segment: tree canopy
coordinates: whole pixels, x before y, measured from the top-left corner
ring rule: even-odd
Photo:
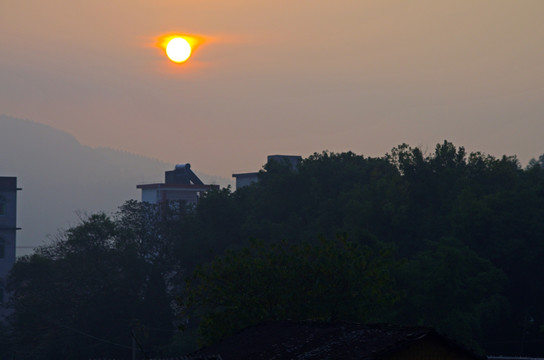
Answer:
[[[138,351],[173,355],[196,347],[195,336],[198,327],[203,342],[211,342],[258,321],[291,318],[337,319],[366,322],[381,321],[432,326],[460,341],[494,354],[535,356],[544,351],[543,265],[544,245],[544,170],[541,157],[523,170],[515,156],[496,157],[477,152],[468,154],[464,149],[446,141],[429,153],[403,143],[381,158],[366,157],[352,153],[317,153],[301,161],[296,170],[286,163],[270,161],[259,174],[259,182],[233,192],[230,188],[207,192],[195,206],[156,206],[132,201],[121,206],[117,215],[96,214],[84,219],[56,241],[17,261],[10,278],[13,313],[8,324],[1,331],[8,334],[10,351],[20,358],[101,356],[114,356],[131,350],[133,340],[137,340]]]
[[[80,224],[68,230],[52,244],[38,249],[35,254],[18,259],[11,273],[9,288],[12,292],[12,306],[14,311],[10,319],[12,347],[12,354],[19,359],[80,358],[125,356],[131,352],[133,342],[142,347],[138,352],[158,353],[167,346],[174,330],[173,311],[170,305],[173,298],[168,292],[168,272],[172,270],[173,263],[168,264],[169,251],[160,242],[165,240],[164,233],[156,227],[156,210],[148,205],[129,202],[123,206],[119,216],[113,219],[103,214],[96,214],[82,220]],[[142,220],[147,225],[140,227]]]
[[[358,241],[350,241],[340,236],[333,240],[322,238],[316,243],[305,242],[300,244],[285,241],[269,243],[253,240],[249,246],[240,251],[227,251],[223,256],[217,257],[210,263],[197,269],[189,282],[186,306],[197,306],[204,314],[200,329],[206,343],[210,344],[233,332],[264,321],[289,319],[296,320],[313,319],[330,320],[349,319],[362,322],[385,320],[386,309],[390,310],[397,297],[391,272],[393,263],[386,249],[374,254],[372,250]]]

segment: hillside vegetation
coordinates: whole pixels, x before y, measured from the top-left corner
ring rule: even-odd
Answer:
[[[58,238],[56,242],[18,260],[10,280],[14,312],[5,331],[6,348],[19,359],[103,357],[127,356],[134,340],[140,352],[156,355],[177,355],[261,321],[284,319],[313,319],[429,325],[472,348],[493,354],[538,356],[544,352],[544,286],[544,169],[541,162],[533,161],[523,170],[514,156],[498,158],[479,153],[466,154],[464,149],[444,141],[430,154],[403,144],[381,158],[370,158],[350,153],[320,153],[303,160],[295,170],[286,163],[270,162],[260,174],[260,182],[234,192],[227,188],[208,193],[195,208],[153,206],[132,201],[123,205],[115,216],[93,214]]]

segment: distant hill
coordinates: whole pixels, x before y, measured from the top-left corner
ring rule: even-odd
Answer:
[[[79,214],[91,213],[99,211],[113,212],[128,199],[140,199],[140,192],[135,188],[138,184],[164,181],[164,172],[173,168],[173,164],[122,151],[105,148],[93,148],[80,144],[72,135],[46,125],[0,115],[0,176],[18,176],[18,186],[24,188],[18,195],[18,225],[23,228],[18,234],[18,256],[31,252],[31,247],[44,244],[50,236],[55,236],[59,229],[65,229],[77,222]],[[197,173],[204,182],[226,186],[230,180]]]

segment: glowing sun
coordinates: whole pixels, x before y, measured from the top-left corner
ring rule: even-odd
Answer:
[[[183,63],[191,56],[192,50],[190,43],[185,39],[181,37],[173,37],[168,43],[165,50],[167,55],[173,62],[178,63]]]

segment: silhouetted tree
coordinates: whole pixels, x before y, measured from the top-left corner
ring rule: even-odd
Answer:
[[[238,251],[228,251],[222,256],[216,258],[209,264],[198,268],[189,284],[187,296],[181,304],[202,315],[200,330],[206,343],[210,343],[245,327],[267,320],[304,319],[375,321],[387,319],[392,305],[397,297],[390,274],[392,264],[389,252],[384,249],[372,249],[339,236],[333,240],[321,239],[317,242],[296,244],[285,241],[266,244],[260,241],[252,241],[250,245]]]
[[[80,358],[105,357],[126,357],[131,350],[133,328],[138,324],[140,331],[138,341],[148,352],[157,352],[169,343],[174,327],[171,303],[172,298],[167,291],[167,274],[173,269],[166,266],[168,248],[164,235],[156,227],[155,219],[149,219],[157,209],[145,209],[148,218],[143,219],[139,216],[141,208],[135,203],[128,203],[122,209],[116,221],[103,214],[93,215],[68,230],[52,244],[38,249],[35,254],[19,259],[13,268],[10,279],[11,305],[14,311],[10,319],[11,327],[11,338],[18,359]],[[145,221],[147,225],[141,226],[141,221]]]

